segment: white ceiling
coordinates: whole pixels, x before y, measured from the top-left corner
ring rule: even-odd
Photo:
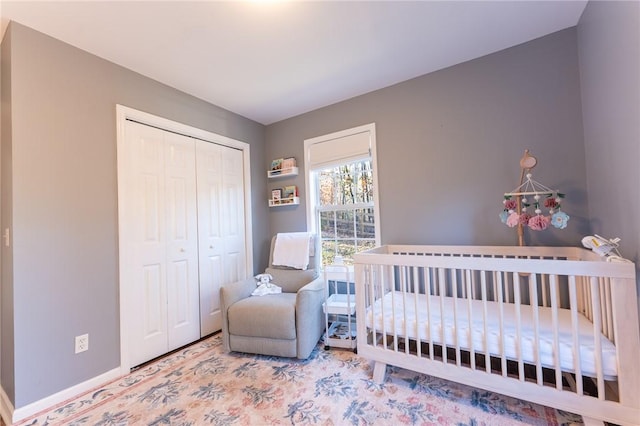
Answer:
[[[8,20],[13,20],[204,100],[264,124],[269,124],[418,76],[510,47],[577,24],[587,0],[548,1],[449,1],[385,2],[323,1],[319,2],[249,1],[245,2],[181,1],[96,1],[62,2],[0,1],[3,34]]]

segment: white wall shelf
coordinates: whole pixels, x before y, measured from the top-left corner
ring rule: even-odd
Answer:
[[[300,203],[300,198],[298,197],[288,197],[290,198],[274,199],[269,199],[269,207],[279,207],[284,206],[299,205]]]
[[[267,173],[267,178],[272,179],[284,177],[292,177],[297,176],[299,172],[299,168],[297,167],[291,167],[291,168],[276,170],[268,170]]]

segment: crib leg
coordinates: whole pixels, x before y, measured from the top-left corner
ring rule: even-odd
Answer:
[[[583,416],[583,421],[585,426],[604,426],[605,424],[602,420],[586,417]]]
[[[386,363],[381,362],[377,361],[374,366],[373,377],[373,381],[380,384],[384,382],[385,375],[386,371]]]

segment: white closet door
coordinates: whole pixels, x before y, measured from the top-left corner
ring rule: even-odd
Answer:
[[[246,278],[245,222],[243,166],[243,155],[241,151],[233,149],[225,149],[223,153],[223,186],[224,190],[223,229],[223,234],[225,242],[225,255],[226,273],[225,278],[227,283],[241,280]]]
[[[244,229],[244,194],[243,153],[239,150],[210,143],[198,141],[196,145],[197,165],[200,288],[201,335],[204,336],[221,329],[220,288],[224,284],[246,278],[246,263]]]
[[[126,218],[123,222],[126,230],[120,238],[126,240],[126,246],[130,255],[126,265],[120,265],[127,269],[126,280],[126,288],[129,296],[127,301],[137,308],[130,311],[136,313],[128,327],[131,365],[137,365],[166,352],[167,346],[166,241],[165,185],[164,164],[164,133],[157,129],[127,121],[126,168],[125,173],[127,185],[122,186],[126,191]]]
[[[198,243],[195,158],[195,143],[194,139],[165,131],[165,174],[167,225],[167,270],[168,324],[168,349],[172,350],[197,340],[200,336],[199,304],[198,253]]]
[[[135,366],[197,339],[199,335],[196,202],[195,173],[195,156],[193,140],[151,127],[131,122],[126,122],[126,159],[123,174],[125,182],[119,187],[125,190],[122,229],[126,230],[120,236],[128,255],[121,267],[125,269],[124,278],[129,312],[133,315],[127,325],[130,353],[129,365]]]

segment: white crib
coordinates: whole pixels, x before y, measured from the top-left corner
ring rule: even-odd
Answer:
[[[640,425],[640,340],[634,263],[606,262],[590,251],[569,247],[402,246],[388,245],[355,255],[357,339],[358,354],[375,361],[374,380],[383,382],[387,364],[447,379],[582,415],[587,423],[606,421],[626,425]]]

